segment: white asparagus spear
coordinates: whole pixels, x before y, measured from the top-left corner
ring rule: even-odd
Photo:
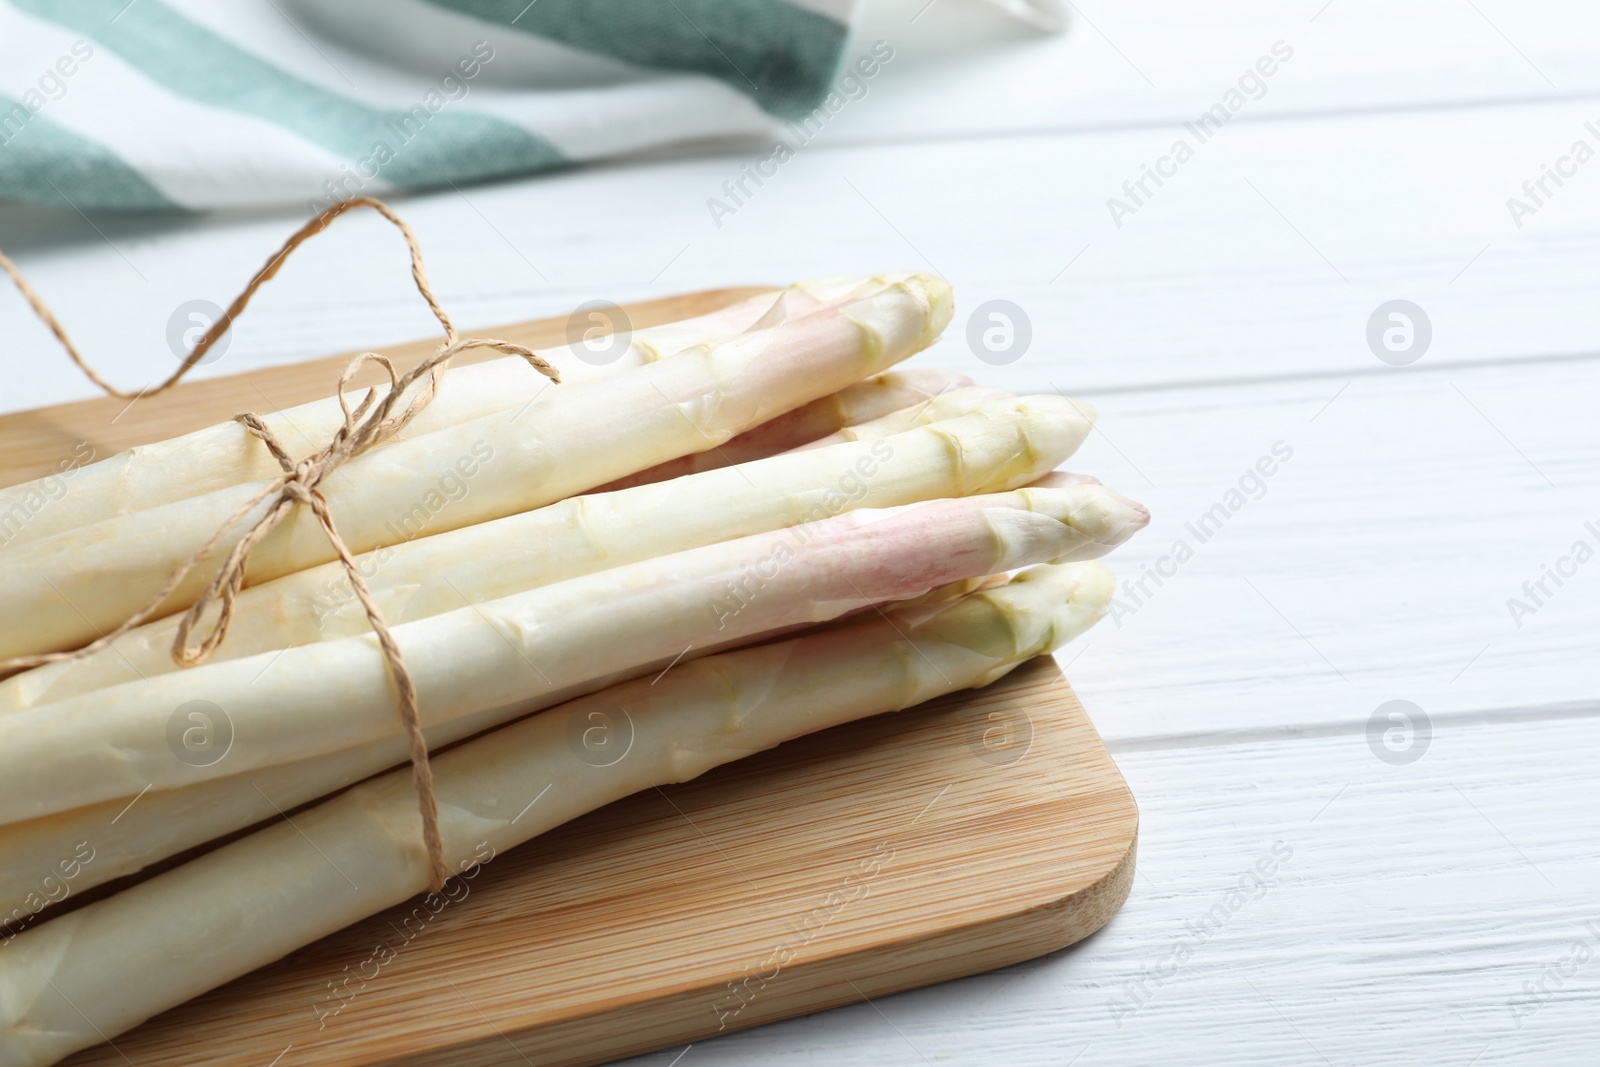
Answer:
[[[894,412],[923,405],[931,399],[972,385],[967,377],[931,368],[910,368],[893,371],[854,384],[838,392],[795,409],[747,431],[712,450],[681,457],[600,486],[596,491],[607,491],[656,482],[761,459],[805,446],[836,433],[844,428],[877,421]]]
[[[1002,400],[1013,396],[1005,390],[982,386],[968,386],[953,389],[930,398],[924,402],[905,406],[870,420],[849,424],[827,435],[797,445],[792,451],[802,451],[826,447],[845,442],[870,441],[966,414],[990,402]],[[1085,403],[1068,401],[1078,404],[1087,420],[1094,420],[1094,409]]]
[[[916,596],[950,582],[1059,558],[1080,549],[1086,539],[1068,519],[1076,509],[1105,506],[1074,489],[1028,490],[857,512],[636,563],[392,627],[415,687],[420,720],[426,726],[519,701],[532,705],[544,694],[710,645],[838,617],[867,605]],[[17,821],[154,788],[172,788],[401,735],[390,677],[375,638],[369,634],[196,667],[0,717],[0,822]],[[231,722],[232,742],[224,758],[195,767],[175,742],[192,701],[205,701]]]
[[[674,482],[569,498],[545,507],[367,552],[356,560],[390,625],[412,621],[478,601],[492,599],[615,566],[860,508],[882,508],[930,499],[1003,491],[1029,484],[1074,452],[1092,427],[1092,408],[1051,395],[998,401],[962,417],[885,438],[882,444],[854,443],[687,476]],[[341,564],[334,561],[246,589],[236,601],[228,637],[211,657],[212,662],[368,632],[370,625]],[[0,714],[179,669],[170,657],[179,619],[170,617],[140,627],[85,658],[48,664],[0,682]]]
[[[396,738],[370,745],[181,788],[149,793],[131,805],[127,796],[0,828],[0,916],[14,911],[23,916],[43,906],[43,900],[29,900],[38,890],[38,875],[82,843],[95,853],[94,863],[78,873],[72,884],[75,891],[86,889],[294,808],[405,760],[405,740]],[[1075,508],[1067,519],[1085,539],[1066,559],[1094,559],[1142,528],[1149,516],[1143,509],[1112,494],[1099,502]],[[429,745],[437,749],[499,724],[519,713],[516,709],[495,708],[428,728]],[[905,611],[918,602],[937,603],[1005,582],[1004,576],[986,575],[940,587],[924,597],[899,605]],[[671,662],[644,667],[640,676],[652,676]],[[203,730],[220,725],[200,718],[187,723]],[[218,737],[201,735],[199,741],[216,743]],[[589,690],[583,685],[566,695]]]
[[[416,521],[431,532],[457,528],[550,503],[667,459],[714,447],[745,429],[881,371],[932,343],[951,314],[949,284],[930,276],[905,274],[848,304],[677,355],[601,380],[554,387],[536,409],[507,410],[408,440],[383,445],[349,462],[321,485],[345,543],[357,554],[397,540],[392,528]],[[125,621],[161,588],[171,574],[270,483],[256,481],[93,524],[6,551],[0,574],[0,659],[80,646]],[[335,559],[329,539],[309,509],[301,507],[262,540],[249,559],[248,585]],[[189,606],[270,499],[257,507],[165,602],[163,614]],[[444,495],[455,485],[469,486],[458,501]]]
[[[813,634],[683,664],[657,682],[628,682],[507,727],[438,757],[434,773],[446,853],[452,868],[463,871],[565,821],[644,788],[688,780],[714,767],[840,723],[901,709],[947,692],[988,683],[1030,657],[1056,648],[1103,616],[1114,585],[1108,571],[1096,563],[1032,569],[1003,587],[888,619],[875,615]],[[129,1029],[147,1018],[425,889],[429,879],[409,777],[396,771],[282,822],[19,936],[0,953],[0,1066],[39,1067]],[[613,725],[604,742],[627,748],[596,753],[584,743],[598,716]]]
[[[161,442],[138,446],[70,472],[0,489],[0,523],[22,507],[28,521],[0,525],[0,548],[16,547],[71,529],[277,474],[279,468],[265,447],[239,424],[229,421]],[[865,279],[830,277],[761,294],[708,314],[631,332],[621,352],[597,354],[582,343],[539,352],[557,367],[564,382],[571,383],[609,375],[649,363],[692,347],[724,340],[759,325],[773,325],[846,298],[872,284]],[[413,437],[526,403],[542,392],[547,382],[513,356],[455,368],[444,376],[435,399],[397,438]],[[282,410],[260,413],[267,426],[295,452],[308,451],[325,443],[343,422],[337,399],[331,397]]]
[[[0,543],[0,547],[15,547],[77,527],[276,474],[278,465],[264,446],[236,422],[228,421],[163,441],[136,446],[71,472],[64,477],[70,491],[49,508],[29,508],[35,513]],[[582,344],[540,352],[560,371],[563,381],[571,382],[623,371],[693,346],[744,332],[774,306],[779,294],[767,293],[702,317],[635,332],[615,361],[589,362]],[[412,437],[528,401],[543,383],[528,376],[525,361],[513,356],[455,368],[444,376],[436,397],[423,414],[396,437]],[[329,398],[261,414],[273,433],[297,451],[313,449],[328,439],[343,419],[336,398]],[[0,516],[56,487],[53,477],[0,489]]]

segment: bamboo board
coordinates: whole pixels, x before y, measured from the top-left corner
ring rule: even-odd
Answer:
[[[674,787],[637,794],[540,837],[483,867],[463,896],[433,916],[413,902],[363,921],[66,1061],[71,1064],[406,1065],[588,1065],[1001,967],[1070,945],[1100,928],[1126,899],[1133,877],[1137,808],[1119,772],[1053,660],[1041,657],[990,687],[806,737]],[[0,484],[44,474],[80,441],[91,441],[100,456],[270,404],[282,406],[323,396],[343,361],[339,358],[193,383],[135,404],[101,399],[0,418]],[[753,291],[725,289],[627,308],[636,326],[701,313]],[[558,318],[493,331],[535,347],[564,343],[565,323]],[[389,350],[403,361],[422,357],[433,341]]]

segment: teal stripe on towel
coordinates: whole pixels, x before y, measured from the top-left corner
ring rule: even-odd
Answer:
[[[753,98],[768,113],[794,119],[813,110],[829,93],[842,52],[848,27],[824,15],[778,0],[533,0],[429,0],[435,5],[642,67],[708,75]]]
[[[456,105],[446,101],[440,111],[430,111],[421,97],[412,112],[374,107],[302,80],[221,38],[156,0],[72,0],[12,0],[15,6],[93,38],[168,91],[205,104],[242,112],[277,124],[351,162],[372,161],[380,178],[396,186],[417,187],[548,168],[566,161],[547,141],[515,125],[492,116],[449,110]],[[339,197],[360,193],[360,185],[345,175],[330,175]]]
[[[44,203],[60,203],[63,199],[76,208],[171,209],[178,207],[110,149],[57,124],[42,113],[35,113],[19,102],[0,95],[0,195]]]

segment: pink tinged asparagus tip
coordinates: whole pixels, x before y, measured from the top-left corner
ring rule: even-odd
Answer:
[[[1148,525],[1151,517],[1149,510],[1143,505],[1110,490],[1105,490],[1109,495],[1104,502],[1110,507],[1123,509],[1119,524],[1126,529],[1122,540]],[[1056,471],[1034,481],[1027,488],[1048,489],[1063,489],[1075,486],[1101,486],[1100,480],[1094,476],[1064,471]]]
[[[723,612],[731,602],[742,606],[741,589],[757,596],[781,569],[803,578],[783,592],[798,604],[851,605],[849,610],[870,604],[909,599],[946,584],[1078,553],[1088,528],[1091,538],[1125,538],[1132,533],[1115,517],[1117,502],[1084,501],[1079,491],[1023,491],[932,501],[889,509],[860,511],[745,540],[738,550],[740,578],[732,584],[733,598],[723,598],[717,605],[719,627],[725,623]],[[796,617],[777,625],[819,620]]]

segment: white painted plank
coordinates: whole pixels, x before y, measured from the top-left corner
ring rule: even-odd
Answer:
[[[1118,739],[1362,722],[1385,700],[1408,698],[1435,714],[1589,702],[1600,692],[1600,662],[1586,651],[1600,628],[1600,450],[1589,415],[1600,364],[1586,361],[1523,364],[1442,371],[1383,367],[1379,373],[1239,387],[1120,393],[1100,398],[1100,429],[1071,462],[1145,502],[1154,512],[1151,526],[1108,560],[1124,581],[1113,616],[1062,657],[1102,733]],[[1278,442],[1293,455],[1265,479],[1247,476]],[[1580,541],[1595,559],[1560,564],[1572,578],[1544,578]]]
[[[1588,1065],[1600,1054],[1593,1009],[1600,992],[1600,920],[1591,891],[1600,872],[1592,847],[1600,822],[1592,802],[1591,752],[1600,741],[1600,720],[1444,725],[1417,762],[1397,767],[1375,759],[1360,731],[1299,741],[1119,753],[1118,759],[1142,805],[1139,873],[1130,901],[1103,931],[1073,949],[995,973],[698,1044],[680,1061],[686,1065],[865,1063],[922,1067],[944,1063],[1037,1067],[1236,1063],[1317,1067],[1393,1063],[1458,1067],[1523,1063]],[[666,1067],[678,1050],[627,1062]],[[1264,858],[1270,874],[1259,885],[1247,876]],[[1243,879],[1249,893],[1229,899]]]
[[[953,135],[1001,136],[1022,130],[1079,129],[1136,123],[1175,124],[1213,106],[1277,40],[1293,48],[1293,56],[1238,112],[1246,120],[1316,112],[1452,106],[1489,100],[1535,100],[1594,93],[1600,78],[1589,51],[1600,17],[1594,6],[1571,2],[1416,0],[1401,4],[1370,0],[1243,0],[1223,5],[1164,0],[1120,4],[1095,0],[1067,5],[1069,29],[1061,38],[1039,38],[985,6],[964,0],[875,0],[866,6],[855,44],[859,52],[881,39],[895,48],[895,57],[859,100],[851,101],[829,123],[827,137],[857,143],[889,138]]]

